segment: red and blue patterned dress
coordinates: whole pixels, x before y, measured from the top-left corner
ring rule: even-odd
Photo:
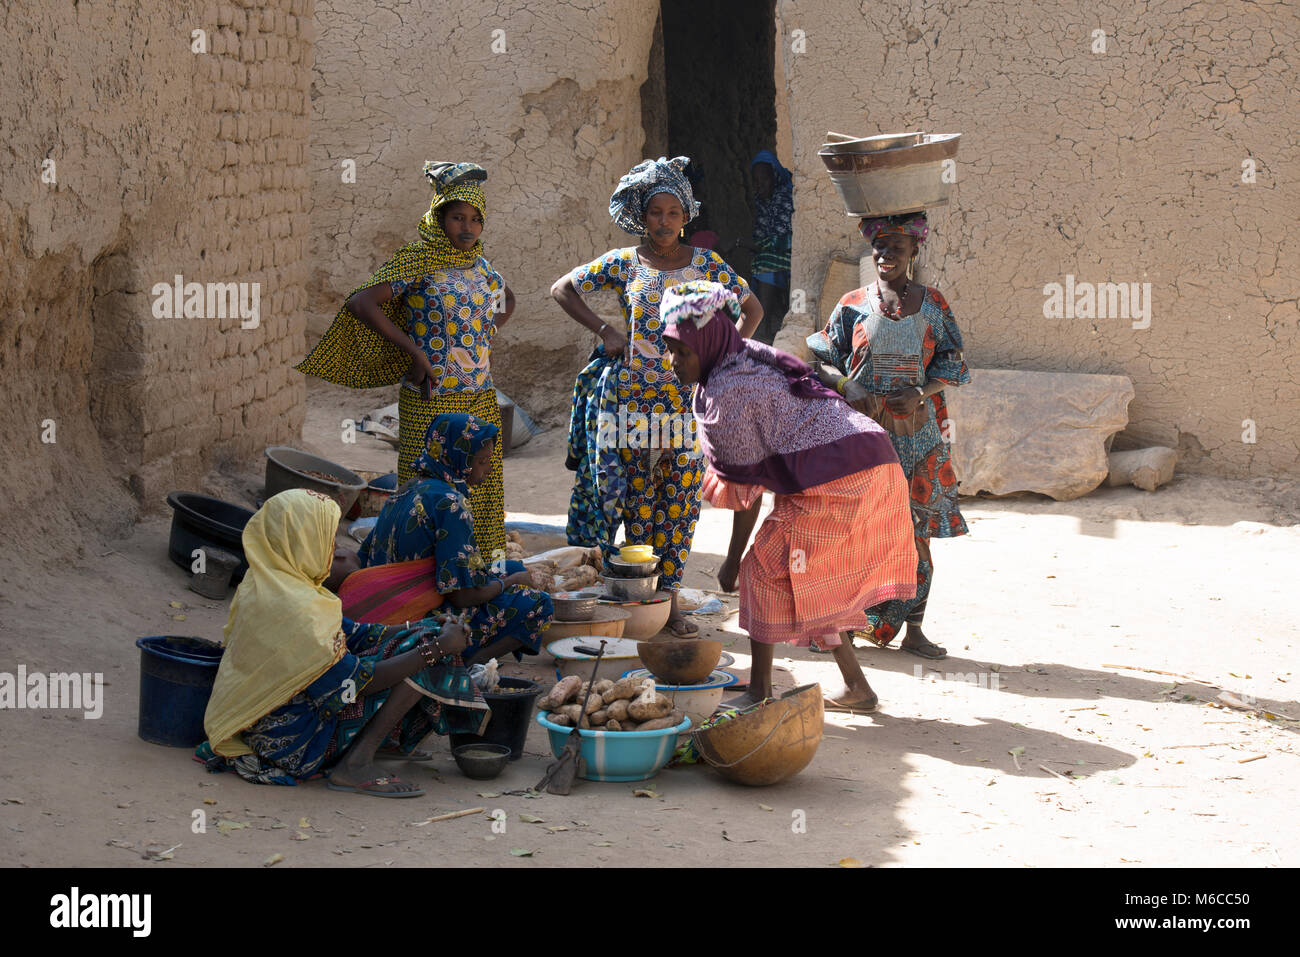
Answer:
[[[927,286],[921,307],[916,313],[898,318],[885,315],[875,283],[847,294],[840,301],[823,330],[808,337],[807,344],[817,359],[832,366],[880,398],[898,389],[938,380],[955,386],[970,382],[970,375],[962,356],[962,336],[947,302],[938,290]],[[925,399],[913,417],[897,417],[886,408],[878,418],[889,433],[910,487],[912,515],[918,555],[916,598],[886,602],[869,610],[868,638],[880,646],[888,645],[905,623],[921,624],[933,572],[928,543],[931,538],[955,537],[969,533],[958,507],[958,484],[950,459],[951,426],[941,391]]]

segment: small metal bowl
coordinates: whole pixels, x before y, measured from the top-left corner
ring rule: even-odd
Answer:
[[[599,595],[582,592],[556,592],[552,597],[556,618],[561,621],[587,621],[591,619],[597,606]]]
[[[658,589],[659,575],[655,574],[645,578],[623,578],[607,577],[605,581],[606,591],[609,597],[622,601],[644,601],[654,598]]]
[[[660,563],[656,561],[646,562],[627,562],[615,556],[608,556],[605,561],[605,578],[632,579],[649,577],[658,573]]]
[[[486,743],[472,743],[453,748],[452,755],[462,773],[467,777],[477,780],[488,780],[497,777],[510,761],[511,750],[508,746]]]

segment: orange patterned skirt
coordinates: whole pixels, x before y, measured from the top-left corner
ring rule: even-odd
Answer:
[[[768,644],[782,642],[805,646],[815,639],[823,648],[840,645],[840,632],[865,628],[867,620],[865,609],[888,600],[909,598],[915,595],[917,562],[907,480],[897,463],[887,463],[790,495],[776,494],[774,510],[766,517],[739,566],[740,625],[754,640]],[[702,498],[718,508],[745,509],[763,492],[761,487],[726,482],[709,469],[702,484]]]

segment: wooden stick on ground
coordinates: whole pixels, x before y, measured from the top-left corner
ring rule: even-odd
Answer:
[[[1062,775],[1043,765],[1039,765],[1040,769],[1062,780],[1072,784],[1076,784],[1075,781]]]
[[[482,806],[468,809],[437,815],[415,824],[412,826],[423,826],[429,823],[433,823],[462,817],[481,813],[485,813],[486,809]]]
[[[1117,664],[1102,664],[1102,668],[1112,668],[1136,671],[1180,678],[1212,687],[1220,687],[1222,686],[1197,678],[1178,673],[1155,669]]]

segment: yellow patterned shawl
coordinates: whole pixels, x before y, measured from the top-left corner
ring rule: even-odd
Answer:
[[[340,512],[338,505],[318,493],[295,489],[271,497],[248,523],[241,537],[249,568],[236,593],[224,632],[225,648],[203,723],[215,753],[231,758],[250,753],[239,732],[287,702],[341,659],[345,650],[340,600],[321,585],[330,572]]]
[[[398,383],[412,362],[409,354],[371,329],[348,308],[345,302],[322,339],[305,359],[295,367],[298,371],[353,388],[371,388]],[[435,185],[435,197],[418,227],[420,239],[403,247],[378,271],[349,294],[347,298],[366,288],[392,280],[413,281],[441,269],[470,267],[484,254],[481,239],[471,250],[461,251],[453,245],[439,222],[439,212],[443,206],[456,201],[468,202],[485,214],[485,197],[480,183],[462,183],[441,189]],[[380,307],[399,329],[409,333],[409,314],[401,297],[394,296]]]

